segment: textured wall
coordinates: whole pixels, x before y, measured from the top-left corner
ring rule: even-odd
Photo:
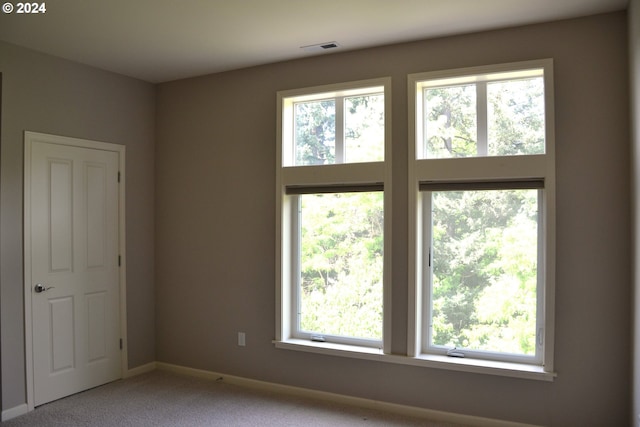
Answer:
[[[155,87],[150,84],[45,55],[0,42],[0,71],[3,78],[0,183],[0,295],[2,370],[2,409],[7,410],[26,402],[24,355],[23,251],[22,241],[23,203],[23,132],[27,130],[126,145],[126,179],[127,281],[129,366],[133,367],[155,360],[154,231],[154,196]]]
[[[630,243],[628,87],[626,13],[615,14],[326,55],[163,84],[158,87],[156,252],[158,360],[268,381],[459,413],[555,426],[627,425],[630,411]],[[393,168],[393,351],[400,354],[406,350],[407,275],[407,73],[552,57],[555,61],[557,172],[557,207],[556,380],[552,383],[372,362],[275,349],[271,342],[275,332],[275,208],[276,92],[280,90],[386,76],[392,76]],[[236,346],[237,331],[246,331],[247,347]]]

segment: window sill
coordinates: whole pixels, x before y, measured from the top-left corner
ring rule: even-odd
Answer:
[[[306,352],[318,354],[361,359],[382,362],[458,371],[544,381],[553,381],[557,373],[545,371],[542,366],[526,364],[492,361],[467,358],[458,358],[436,355],[424,354],[414,357],[400,355],[384,354],[381,349],[355,346],[342,344],[313,342],[299,339],[290,339],[282,341],[273,341],[276,348]]]

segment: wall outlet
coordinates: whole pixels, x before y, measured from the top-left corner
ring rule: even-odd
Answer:
[[[243,332],[238,332],[238,346],[243,346],[243,348],[246,344],[246,340],[245,333]]]

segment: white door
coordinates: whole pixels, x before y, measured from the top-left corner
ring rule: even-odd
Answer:
[[[31,294],[31,314],[33,369],[33,402],[35,406],[121,378],[120,295],[119,270],[119,188],[118,180],[119,158],[117,152],[51,143],[32,140],[31,151],[29,188],[26,193],[30,200],[30,224],[25,224],[30,230],[30,268]]]

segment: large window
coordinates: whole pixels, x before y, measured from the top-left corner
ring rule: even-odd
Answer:
[[[408,75],[408,203],[396,200],[393,214],[402,230],[403,218],[408,219],[408,233],[391,237],[392,221],[390,78],[283,91],[278,93],[276,199],[276,347],[286,349],[412,365],[547,380],[553,379],[555,256],[555,167],[552,60],[542,60]],[[391,242],[396,248],[408,244],[407,259],[398,259],[398,264],[408,263],[408,282],[391,283]],[[391,316],[392,297],[396,309],[408,301],[406,316],[402,308]],[[403,141],[396,141],[393,150],[403,151]],[[398,354],[398,346],[406,343],[406,354]]]
[[[279,118],[279,147],[277,171],[278,241],[278,315],[277,340],[283,342],[301,341],[382,349],[388,323],[384,300],[390,297],[385,289],[389,274],[389,224],[387,214],[390,203],[390,170],[388,93],[389,79],[374,80],[280,92],[278,96]]]
[[[412,141],[410,149],[410,214],[411,290],[410,325],[414,325],[409,345],[409,354],[418,357],[446,357],[537,365],[552,371],[553,321],[555,190],[551,60],[410,75]]]

